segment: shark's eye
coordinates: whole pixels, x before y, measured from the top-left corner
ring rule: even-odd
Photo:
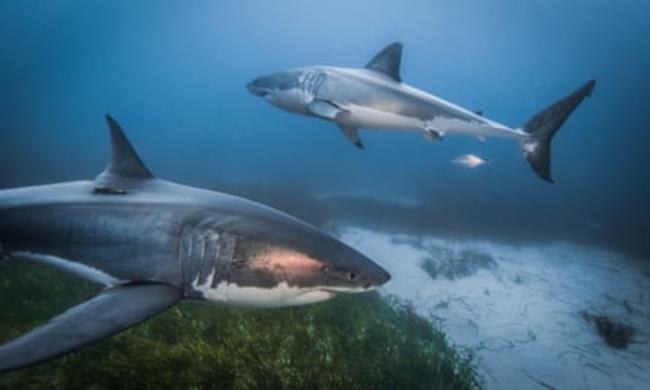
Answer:
[[[326,272],[330,271],[329,270],[329,268],[327,264],[324,264],[320,267],[321,271]]]
[[[351,272],[348,274],[348,278],[352,281],[353,281],[356,279],[356,275],[355,272]]]

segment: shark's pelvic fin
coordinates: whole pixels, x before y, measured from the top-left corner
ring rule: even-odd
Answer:
[[[365,67],[372,70],[382,73],[390,77],[396,81],[401,82],[400,69],[403,45],[399,42],[394,42],[386,47],[372,58]]]
[[[112,150],[110,160],[107,167],[95,180],[95,192],[120,194],[125,193],[138,182],[143,180],[152,179],[153,175],[151,173],[143,163],[124,133],[120,126],[111,116],[107,115],[106,118],[110,131]]]
[[[143,321],[180,301],[182,295],[180,290],[169,285],[149,283],[119,286],[104,291],[92,299],[70,309],[41,326],[5,344],[0,347],[0,372],[9,371],[38,363],[77,349],[90,343],[97,341]]]
[[[358,133],[358,129],[344,126],[340,124],[339,123],[339,127],[344,136],[358,148],[360,149],[364,149],[364,147],[359,137]]]

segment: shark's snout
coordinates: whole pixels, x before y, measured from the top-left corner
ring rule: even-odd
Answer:
[[[362,285],[365,290],[369,290],[380,287],[389,281],[391,277],[389,273],[384,269],[373,261],[370,267],[366,266],[364,284]]]
[[[263,97],[267,95],[268,95],[269,91],[268,89],[261,85],[261,84],[258,79],[255,79],[246,84],[246,89],[251,93],[257,96]]]
[[[379,267],[380,269],[377,276],[375,285],[379,287],[380,286],[384,285],[386,283],[391,279],[391,275],[385,270],[383,268]]]
[[[341,257],[333,257],[330,264],[333,269],[329,272],[330,287],[335,287],[331,290],[339,292],[348,292],[352,293],[369,291],[380,287],[390,280],[391,276],[386,270],[374,261],[352,248],[340,242],[339,253]]]

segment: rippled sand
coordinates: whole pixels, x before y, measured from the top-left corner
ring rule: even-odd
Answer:
[[[511,388],[646,389],[650,380],[650,263],[601,249],[563,243],[529,246],[516,246],[484,241],[453,240],[402,235],[396,236],[348,226],[337,231],[340,237],[386,267],[392,273],[392,280],[382,291],[411,301],[419,313],[439,323],[457,345],[468,350],[478,358],[479,370],[488,388]],[[586,320],[585,315],[604,315],[633,327],[636,331],[626,349],[619,349],[608,346],[598,333],[593,323]],[[446,257],[450,261],[470,263],[472,259],[464,260],[463,251],[481,254],[482,261],[475,267],[470,264],[454,277],[441,273],[434,278],[423,269],[422,264],[427,259],[444,263]],[[484,261],[487,255],[494,261]]]

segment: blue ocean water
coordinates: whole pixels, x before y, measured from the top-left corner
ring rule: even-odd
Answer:
[[[650,70],[650,3],[643,1],[574,0],[570,1],[325,1],[252,1],[25,2],[7,1],[0,3],[0,188],[5,188],[94,177],[106,163],[109,142],[102,115],[110,113],[120,121],[151,170],[160,177],[184,183],[242,194],[271,204],[321,225],[330,220],[349,219],[398,231],[435,231],[442,234],[488,236],[509,240],[584,240],[650,256],[650,165],[647,159]],[[404,42],[403,81],[514,127],[593,77],[599,81],[593,96],[582,104],[554,139],[552,165],[557,184],[544,183],[533,174],[513,141],[489,139],[484,143],[470,137],[452,136],[431,144],[415,133],[361,131],[366,150],[354,149],[333,124],[276,110],[245,91],[244,84],[260,74],[313,63],[361,67],[379,50],[392,41]],[[484,170],[462,170],[449,161],[462,153],[473,153],[494,161]]]

